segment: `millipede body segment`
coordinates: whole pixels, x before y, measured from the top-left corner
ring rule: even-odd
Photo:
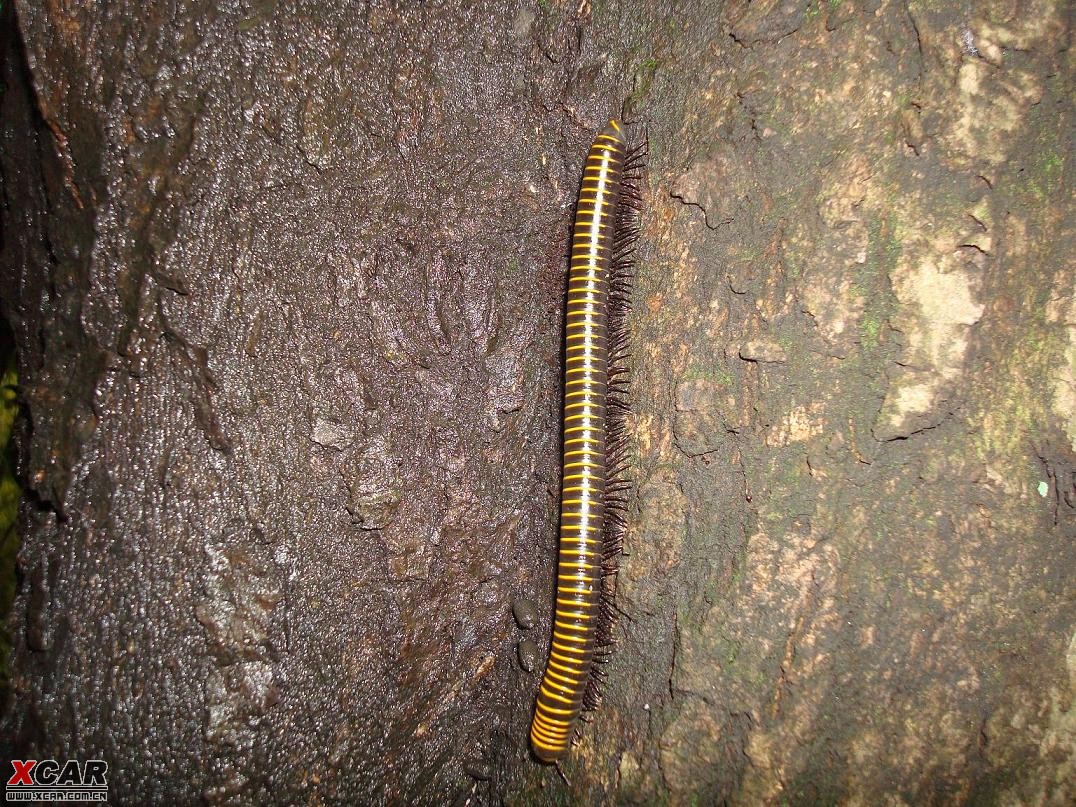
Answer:
[[[622,478],[623,409],[627,406],[618,387],[624,368],[617,365],[626,349],[625,317],[630,288],[630,247],[637,234],[632,217],[639,192],[635,180],[640,153],[629,151],[620,123],[613,119],[597,136],[587,156],[574,224],[566,308],[562,491],[553,637],[529,735],[534,753],[542,762],[558,762],[568,750],[581,711],[596,704],[595,667],[610,643],[611,594],[605,580],[615,573],[615,557],[620,548]]]

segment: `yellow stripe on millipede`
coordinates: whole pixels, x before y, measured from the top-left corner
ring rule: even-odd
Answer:
[[[570,724],[566,721],[560,720],[546,715],[543,707],[541,718],[541,723],[536,728],[545,741],[554,744],[565,744],[570,729]]]
[[[549,756],[558,757],[566,750],[567,744],[567,734],[562,730],[554,734],[547,733],[547,729],[535,725],[532,729],[532,742],[537,749],[544,750]]]
[[[540,736],[549,748],[556,748],[561,747],[566,744],[567,739],[570,729],[570,724],[565,721],[553,719],[544,714],[543,710],[540,723],[534,727],[535,733]]]
[[[564,748],[567,744],[570,725],[565,721],[550,720],[545,714],[541,715],[541,723],[537,722],[532,731],[532,736],[536,736],[540,741],[543,748],[554,750]]]
[[[587,671],[587,664],[580,659],[573,661],[568,657],[552,653],[550,655],[549,666],[565,672],[581,676]]]
[[[545,746],[552,750],[565,749],[570,734],[571,726],[569,722],[548,716],[543,708],[540,723],[536,722],[534,732]]]
[[[571,727],[570,722],[548,717],[542,709],[541,722],[534,726],[534,732],[545,746],[551,749],[559,749],[566,746]]]

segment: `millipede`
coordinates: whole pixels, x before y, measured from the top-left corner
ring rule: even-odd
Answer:
[[[626,417],[629,411],[627,362],[629,347],[628,317],[631,301],[634,244],[638,237],[642,179],[647,149],[645,140],[632,149],[618,120],[611,120],[595,138],[586,158],[573,227],[565,320],[565,354],[562,467],[558,556],[552,641],[531,725],[530,740],[536,758],[559,766],[573,740],[582,711],[596,708],[600,699],[601,664],[607,659],[613,642],[615,578],[625,530],[625,501],[631,485],[627,477]]]

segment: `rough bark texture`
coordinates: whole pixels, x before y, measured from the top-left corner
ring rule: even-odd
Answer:
[[[9,756],[104,756],[119,803],[568,803],[1072,803],[1076,779],[1076,308],[1073,281],[1071,6],[1063,1],[814,0],[685,4],[673,10],[583,1],[452,6],[268,2],[21,3],[6,10],[2,124],[4,307],[20,352],[24,545],[13,617],[13,688],[0,729]],[[547,644],[555,539],[561,316],[570,215],[586,144],[624,98],[624,113],[648,125],[652,157],[636,294],[634,521],[621,574],[621,647],[609,666],[606,702],[566,765],[571,789],[528,757],[525,738],[538,676],[519,670],[511,602],[526,595],[541,603],[537,642]]]

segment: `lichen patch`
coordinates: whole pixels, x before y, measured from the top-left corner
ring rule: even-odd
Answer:
[[[899,272],[893,280],[898,299],[912,310],[912,326],[909,332],[908,356],[912,362],[932,368],[945,379],[953,379],[961,370],[968,343],[968,327],[978,322],[984,311],[984,305],[977,300],[975,292],[976,280],[960,264],[956,255],[950,254],[940,258],[928,257],[909,271]]]
[[[785,415],[781,419],[767,437],[765,442],[769,446],[784,446],[796,442],[804,442],[822,433],[824,426],[820,413],[822,408],[818,405],[801,405],[793,408]]]
[[[1041,100],[1043,90],[1040,78],[1033,73],[1017,70],[1001,72],[984,60],[972,59],[962,63],[958,72],[959,99],[948,142],[953,150],[962,157],[982,161],[994,166],[1002,164],[1007,158],[1014,141],[1011,136],[1023,123],[1026,110]]]

